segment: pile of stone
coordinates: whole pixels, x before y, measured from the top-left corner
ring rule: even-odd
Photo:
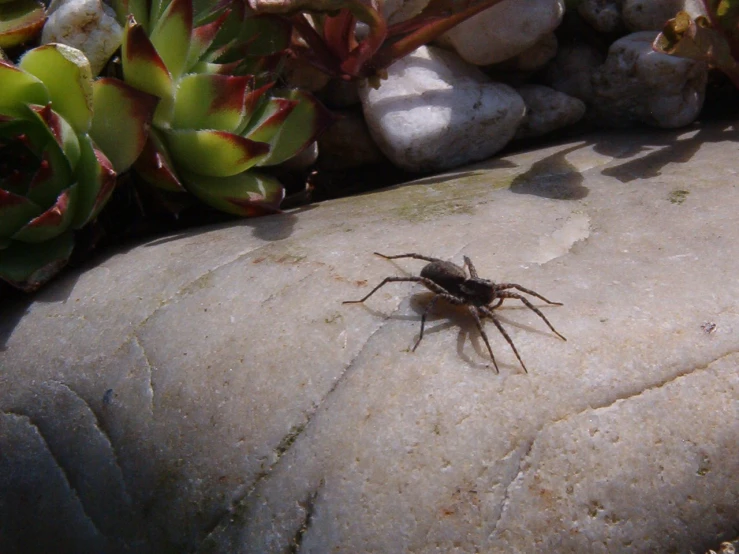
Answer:
[[[376,90],[365,84],[357,87],[307,78],[304,66],[293,72],[299,84],[311,87],[330,107],[343,109],[345,117],[319,141],[319,161],[325,169],[346,169],[389,159],[394,165],[414,173],[447,169],[490,157],[514,140],[541,136],[585,119],[592,124],[608,127],[644,124],[660,128],[677,128],[695,121],[704,103],[708,69],[706,64],[655,52],[651,45],[666,22],[682,9],[695,17],[703,12],[700,0],[583,0],[575,3],[562,0],[506,0],[452,29],[435,45],[421,48],[389,68],[387,79]],[[396,0],[385,3],[383,12],[392,25],[416,15],[425,7],[425,0]]]

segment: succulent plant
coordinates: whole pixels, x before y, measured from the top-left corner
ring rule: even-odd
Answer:
[[[298,90],[274,91],[272,74],[268,71],[289,43],[290,27],[274,17],[248,18],[235,3],[232,10],[219,10],[219,4],[194,14],[193,0],[173,0],[169,3],[145,5],[133,2],[117,7],[119,14],[127,12],[122,51],[123,76],[126,82],[161,99],[155,115],[149,141],[134,168],[146,181],[164,190],[190,192],[204,202],[220,210],[239,215],[253,215],[277,211],[285,190],[277,179],[252,168],[277,164],[294,156],[311,143],[332,120],[327,110],[309,94]]]
[[[89,62],[79,50],[59,44],[49,44],[28,51],[16,65],[0,60],[0,163],[0,278],[24,290],[35,290],[66,264],[74,247],[74,232],[92,220],[108,200],[116,184],[116,174],[131,165],[143,148],[157,99],[134,89],[115,79],[100,79],[93,82]]]
[[[387,67],[401,58],[438,37],[456,25],[504,0],[478,0],[474,2],[457,3],[453,0],[430,0],[420,14],[398,24],[389,25],[382,13],[380,0],[249,0],[250,7],[258,14],[282,14],[294,27],[301,40],[293,40],[291,47],[293,54],[302,58],[328,74],[347,80],[367,78],[371,86],[378,87]],[[358,39],[357,26],[359,22],[366,24],[368,28],[362,39]],[[309,20],[307,13],[313,15]]]

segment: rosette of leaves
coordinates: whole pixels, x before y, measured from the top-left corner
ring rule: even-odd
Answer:
[[[16,65],[0,60],[0,201],[0,278],[23,290],[31,291],[39,287],[66,264],[74,248],[74,232],[92,220],[107,202],[115,186],[117,173],[130,166],[142,150],[157,100],[115,79],[93,80],[88,60],[79,50],[59,44],[49,44],[28,51]]]
[[[149,140],[135,168],[146,181],[164,190],[188,191],[204,202],[222,211],[243,216],[277,212],[285,190],[276,178],[252,168],[278,164],[294,156],[311,143],[332,120],[327,110],[310,94],[297,90],[274,91],[269,69],[289,43],[291,27],[275,17],[250,18],[237,9],[223,11],[221,4],[194,14],[192,0],[173,0],[168,3],[129,3],[118,7],[120,13],[127,11],[122,53],[123,76],[126,82],[161,99],[155,115]]]

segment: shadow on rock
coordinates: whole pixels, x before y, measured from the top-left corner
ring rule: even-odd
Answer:
[[[649,179],[660,175],[663,168],[669,164],[684,164],[689,162],[704,144],[713,142],[736,141],[739,129],[731,123],[720,129],[713,126],[701,127],[696,126],[678,130],[650,130],[639,137],[633,131],[629,133],[613,131],[610,140],[593,141],[593,147],[596,152],[619,159],[629,158],[622,164],[611,163],[611,167],[604,170],[603,174],[625,183],[640,179]],[[695,133],[682,139],[680,135]]]
[[[511,183],[510,190],[518,194],[528,194],[558,200],[579,200],[587,196],[589,191],[583,184],[584,178],[578,169],[567,161],[566,155],[572,152],[583,148],[583,144],[578,144],[567,149],[559,151],[533,164],[529,170],[515,178]]]

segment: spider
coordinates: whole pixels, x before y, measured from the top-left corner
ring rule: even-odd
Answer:
[[[493,312],[508,298],[520,300],[525,306],[535,312],[557,336],[566,341],[565,337],[557,331],[541,311],[525,297],[507,289],[514,289],[538,298],[551,305],[563,305],[558,302],[552,302],[534,291],[513,283],[496,283],[479,277],[470,257],[464,256],[464,268],[444,260],[413,253],[394,255],[390,256],[375,252],[375,254],[389,260],[403,258],[413,258],[429,262],[421,271],[420,276],[398,277],[387,277],[378,285],[360,300],[343,301],[343,304],[362,303],[388,282],[419,282],[435,294],[422,313],[420,335],[412,350],[415,351],[423,337],[426,317],[440,297],[451,304],[467,306],[487,347],[497,374],[499,370],[488,339],[481,322],[481,317],[491,319],[510,346],[525,372],[529,373],[512,340]],[[465,267],[469,272],[469,278],[465,271]]]

